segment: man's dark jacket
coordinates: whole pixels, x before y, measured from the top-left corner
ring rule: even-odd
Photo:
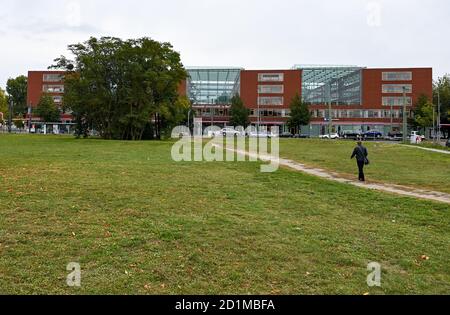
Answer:
[[[356,155],[356,160],[359,162],[365,162],[367,157],[368,157],[368,150],[363,146],[359,146],[354,149],[354,150],[351,158],[353,159]]]

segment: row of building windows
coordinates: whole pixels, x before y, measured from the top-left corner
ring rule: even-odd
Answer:
[[[284,86],[282,85],[259,85],[258,88],[258,93],[261,94],[283,94],[284,92]]]
[[[392,114],[392,118],[398,119],[403,117],[401,109],[395,110],[382,110],[375,109],[371,110],[332,110],[333,119],[346,119],[350,118],[363,119],[361,118],[370,119],[390,119]],[[196,115],[203,117],[210,117],[212,113],[216,117],[226,117],[230,115],[228,109],[222,108],[205,108],[196,110]],[[290,117],[290,110],[274,109],[265,109],[263,110],[259,110],[259,117],[285,118]],[[312,118],[325,118],[329,117],[329,111],[325,109],[311,110]],[[250,117],[254,118],[258,117],[258,109],[250,109]],[[412,117],[413,113],[408,110],[408,117]]]
[[[407,106],[411,106],[412,104],[412,97],[405,97],[407,98],[401,97],[383,97],[382,100],[382,105],[385,106],[401,106],[405,105],[405,98],[406,100],[406,104]]]
[[[408,93],[412,93],[412,84],[383,84],[382,87],[382,93],[403,93],[405,87],[405,92]]]
[[[61,82],[63,78],[63,75],[59,74],[50,73],[49,75],[48,73],[43,75],[43,81],[46,82]]]
[[[282,73],[262,73],[258,75],[258,81],[261,82],[283,82],[284,80],[284,74]]]
[[[383,72],[382,75],[382,80],[385,81],[412,81],[412,72]]]
[[[289,117],[290,115],[290,110],[270,109],[259,110],[260,116],[261,117]],[[258,117],[258,110],[256,110],[252,109],[251,111],[250,109],[250,117]]]
[[[64,85],[44,85],[43,88],[43,92],[48,93],[64,93]]]
[[[258,97],[258,105],[261,106],[283,106],[284,102],[284,97]]]
[[[391,110],[332,110],[333,118],[339,119],[340,118],[356,118],[360,119],[363,118],[390,119],[391,117]],[[313,118],[325,118],[329,117],[329,110],[314,110],[311,112]],[[402,110],[392,110],[392,118],[399,118],[403,117],[402,114]],[[408,116],[411,117],[413,111],[408,111]]]
[[[58,104],[62,103],[63,101],[63,97],[61,96],[53,96],[53,101]]]

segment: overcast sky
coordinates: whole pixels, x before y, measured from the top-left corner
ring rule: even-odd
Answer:
[[[343,64],[373,67],[433,67],[435,78],[446,73],[450,73],[450,1],[446,0],[259,0],[128,0],[124,1],[88,0],[0,0],[0,87],[4,88],[7,78],[26,73],[30,70],[46,69],[56,57],[67,53],[66,45],[83,41],[92,36],[112,36],[124,38],[135,38],[145,36],[161,41],[169,41],[181,53],[184,66],[239,66],[248,69],[271,69],[290,68],[295,64]]]

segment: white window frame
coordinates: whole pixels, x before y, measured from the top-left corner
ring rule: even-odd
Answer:
[[[284,94],[284,85],[258,85],[258,94]],[[276,88],[280,90],[277,91],[274,91],[272,90]]]
[[[284,97],[280,96],[275,96],[277,97],[258,97],[258,105],[261,106],[283,106],[284,104]],[[273,102],[266,102],[269,100],[273,100]],[[276,102],[274,101],[277,100]]]
[[[258,74],[258,81],[261,82],[284,82],[284,73],[262,73]]]
[[[403,87],[407,87],[406,92],[407,93],[411,94],[413,92],[413,88],[412,84],[383,84],[382,87],[382,93],[385,94],[402,94],[403,92]],[[392,88],[392,90],[389,90],[389,88]]]
[[[62,74],[52,73],[44,73],[43,76],[43,82],[61,82],[62,80],[63,75]],[[57,77],[58,79],[55,78]]]
[[[399,97],[383,97],[382,100],[382,105],[385,106],[403,106],[403,97]],[[406,96],[407,102],[407,106],[412,106],[412,97],[408,96],[407,98]],[[390,99],[394,99],[398,101],[394,101],[394,104],[391,104],[388,100]]]
[[[389,72],[383,72],[382,75],[382,80],[385,81],[412,81],[413,79],[413,73],[410,71],[391,71]],[[408,78],[399,78],[399,76],[403,76],[401,75],[408,75]],[[394,76],[394,78],[390,78],[390,76]]]

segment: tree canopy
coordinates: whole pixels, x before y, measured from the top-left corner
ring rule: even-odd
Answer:
[[[8,94],[14,103],[13,112],[14,110],[14,116],[22,116],[26,115],[28,109],[27,102],[27,91],[28,81],[27,77],[22,75],[15,78],[8,79],[7,84],[6,90]]]
[[[247,128],[250,123],[249,117],[250,111],[245,106],[242,100],[238,94],[235,94],[231,100],[230,115],[230,124],[233,126],[238,127],[242,127]]]
[[[124,40],[111,37],[105,37],[98,39],[93,37],[84,43],[70,45],[68,49],[76,58],[72,61],[63,56],[55,60],[56,64],[52,68],[66,69],[64,102],[66,109],[72,110],[77,126],[77,135],[86,135],[88,129],[94,128],[103,138],[108,139],[140,140],[146,135],[160,137],[163,131],[182,119],[187,106],[186,100],[181,100],[177,90],[182,80],[186,79],[187,73],[182,64],[179,53],[174,51],[171,44],[158,42],[148,38]]]
[[[433,126],[433,105],[429,99],[426,95],[422,94],[419,97],[415,105],[414,110],[414,117],[410,123],[416,128],[425,129]]]
[[[438,105],[438,92],[439,92],[441,107],[441,124],[450,124],[450,75],[445,75],[437,80],[434,84],[433,89],[433,103]],[[444,128],[443,131],[447,130],[448,133],[450,128]]]
[[[0,115],[0,123],[3,123],[8,120],[9,111],[8,108],[8,99],[4,91],[0,88],[0,113],[4,114],[3,115],[3,121],[2,119],[2,115]]]
[[[290,128],[295,130],[296,133],[301,133],[301,127],[309,124],[311,120],[311,114],[308,105],[304,102],[302,100],[299,94],[295,94],[297,95],[292,99],[290,106],[290,112],[291,110],[289,121],[288,119],[288,124]]]
[[[60,122],[61,118],[60,119],[61,114],[60,111],[54,102],[53,98],[49,95],[49,94],[46,93],[42,94],[42,95],[35,111],[35,115],[39,116],[40,118],[46,122]]]

